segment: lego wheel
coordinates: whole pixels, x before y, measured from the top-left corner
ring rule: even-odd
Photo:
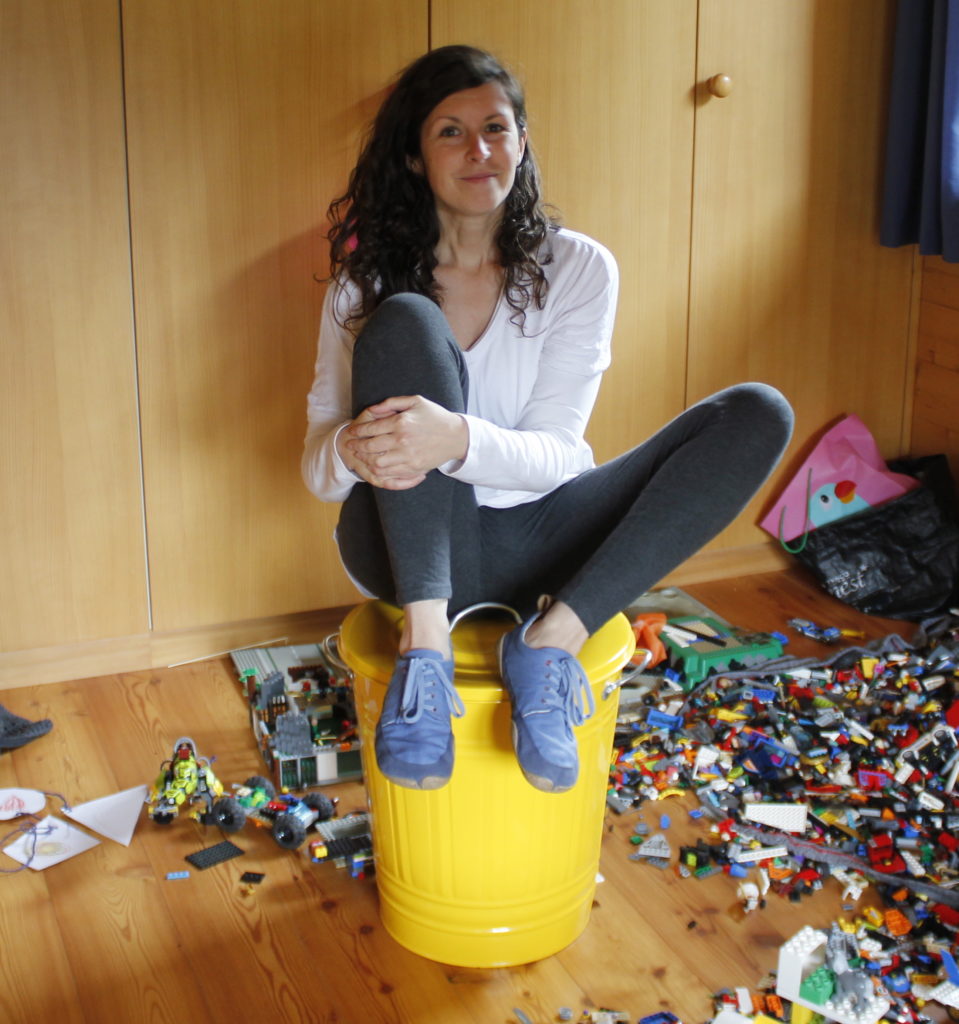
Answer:
[[[252,790],[261,789],[265,792],[269,800],[273,800],[276,796],[276,789],[274,783],[268,778],[261,776],[253,776],[245,779],[244,786]]]
[[[292,814],[286,813],[278,816],[274,823],[272,831],[273,837],[280,846],[286,849],[295,850],[299,848],[306,838],[306,827]]]
[[[210,811],[205,817],[204,824],[214,825],[227,832],[239,831],[245,823],[246,819],[245,810],[234,797],[222,797],[215,801]]]
[[[175,815],[169,811],[156,811],[151,814],[152,819],[155,823],[163,825],[170,824],[173,820]]]
[[[335,806],[334,802],[323,794],[318,792],[312,792],[304,795],[302,799],[304,804],[311,809],[317,812],[319,821],[325,821],[333,817],[335,813]]]

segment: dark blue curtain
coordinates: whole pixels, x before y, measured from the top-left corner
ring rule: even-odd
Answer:
[[[882,245],[896,246],[918,242],[922,254],[941,254],[946,261],[959,262],[959,0],[899,0],[888,127],[884,194],[880,238]]]

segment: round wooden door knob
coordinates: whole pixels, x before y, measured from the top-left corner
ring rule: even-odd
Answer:
[[[716,74],[709,78],[707,82],[707,87],[710,94],[718,98],[723,98],[727,96],[731,93],[733,84],[730,76],[726,74]]]

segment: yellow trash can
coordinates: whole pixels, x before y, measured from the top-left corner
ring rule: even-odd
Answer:
[[[339,632],[339,653],[352,670],[366,786],[370,807],[381,919],[388,932],[403,946],[425,957],[451,965],[489,968],[537,961],[558,952],[580,935],[588,921],[596,882],[612,744],[618,705],[618,688],[605,700],[602,693],[632,655],[636,641],[626,617],[619,614],[592,637],[579,655],[596,699],[596,713],[575,731],[579,744],[580,772],[576,786],[562,794],[548,794],[535,789],[522,776],[511,745],[510,705],[498,679],[497,640],[515,622],[502,616],[464,619],[453,631],[455,683],[467,710],[463,717],[452,719],[457,754],[451,781],[442,789],[422,791],[395,786],[381,774],[375,760],[374,733],[396,656],[400,609],[372,600],[350,611]]]

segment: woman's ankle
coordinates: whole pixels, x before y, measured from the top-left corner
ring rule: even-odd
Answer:
[[[403,623],[399,643],[399,653],[403,654],[412,649],[426,649],[438,651],[445,657],[451,657],[451,643],[448,618],[448,603],[446,599],[431,599],[409,603],[403,607]]]
[[[554,647],[566,651],[576,657],[587,639],[589,634],[579,617],[572,608],[563,602],[551,602],[543,613],[530,624],[525,636],[526,643],[533,648]]]

